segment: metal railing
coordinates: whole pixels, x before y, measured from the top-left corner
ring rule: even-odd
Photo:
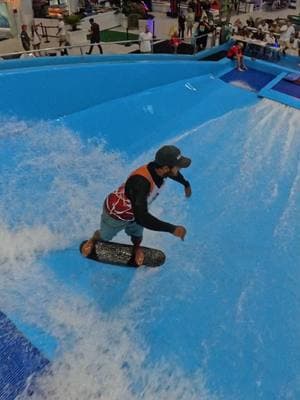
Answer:
[[[141,41],[137,39],[135,40],[130,40],[110,42],[100,42],[91,44],[91,43],[82,44],[65,46],[59,46],[43,48],[38,49],[34,49],[26,51],[12,52],[8,53],[0,54],[0,57],[15,57],[25,55],[31,56],[37,54],[37,56],[41,56],[41,53],[44,53],[44,55],[51,55],[55,52],[63,53],[67,55],[68,50],[73,50],[78,48],[80,55],[85,55],[85,49],[91,46],[103,46],[117,44],[123,45],[128,44],[130,45],[135,44],[139,44]],[[159,42],[164,39],[157,39],[152,41],[151,47],[153,50],[153,43]]]
[[[138,46],[137,51],[142,41],[138,39],[134,40],[128,40],[109,42],[87,43],[75,45],[61,46],[50,47],[30,50],[26,51],[12,52],[8,53],[0,54],[0,58],[24,58],[37,57],[57,55],[58,52],[62,55],[68,55],[70,50],[74,51],[78,50],[78,52],[71,55],[86,55],[86,49],[88,49],[92,46],[99,46],[124,45],[132,45],[136,44]],[[198,51],[198,40],[208,36],[209,33],[185,39],[189,39],[190,43],[186,43],[194,46],[194,52]],[[167,38],[157,38],[151,40],[151,52],[153,52],[153,45],[162,42],[170,40],[168,36]],[[213,46],[209,47],[214,47],[215,43],[213,41]]]

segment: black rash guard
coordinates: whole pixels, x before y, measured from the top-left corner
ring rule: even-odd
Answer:
[[[150,183],[145,177],[138,175],[131,175],[125,183],[125,193],[131,202],[135,219],[138,224],[148,229],[156,231],[162,231],[172,233],[176,230],[176,226],[160,220],[151,215],[148,211],[148,206],[147,199],[151,188]],[[150,162],[147,167],[157,187],[160,188],[166,178],[160,177],[154,170],[160,166],[154,162]],[[189,188],[190,184],[179,171],[177,177],[168,177],[171,179],[180,183],[184,186]]]

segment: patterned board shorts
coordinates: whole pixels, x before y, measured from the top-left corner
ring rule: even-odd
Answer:
[[[143,227],[138,224],[134,221],[122,221],[111,217],[107,212],[105,208],[103,208],[100,225],[100,234],[102,240],[109,241],[113,239],[120,231],[125,230],[125,232],[128,236],[132,236],[140,238],[143,236]]]

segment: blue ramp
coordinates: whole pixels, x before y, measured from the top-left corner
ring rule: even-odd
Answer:
[[[26,400],[105,399],[140,400],[283,400],[300,398],[300,317],[299,275],[300,255],[300,143],[298,110],[258,97],[256,92],[244,90],[217,78],[227,72],[228,65],[195,62],[135,62],[108,61],[90,66],[45,66],[4,72],[1,77],[2,88],[10,91],[6,101],[3,95],[0,130],[0,273],[0,307],[11,321],[19,320],[37,329],[24,331],[28,342],[51,361],[51,367],[36,380],[35,393],[22,395]],[[176,144],[192,161],[192,166],[182,172],[191,183],[192,197],[185,199],[183,187],[170,180],[151,208],[151,213],[161,219],[188,228],[184,242],[169,234],[145,230],[144,244],[162,249],[167,255],[166,264],[160,268],[121,268],[101,264],[82,258],[78,250],[79,243],[98,228],[103,199],[122,182],[135,167],[152,160],[157,149],[164,143]],[[18,369],[14,367],[12,377],[5,373],[5,385],[13,382],[20,391]],[[49,90],[45,103],[39,104],[38,91],[44,84]],[[25,352],[22,358],[30,370],[24,374],[23,382],[34,369]],[[24,109],[24,87],[34,88]],[[63,82],[59,100],[54,82]],[[115,238],[128,243],[125,233]],[[14,331],[7,336],[14,343]],[[13,344],[10,352],[20,348]],[[86,77],[87,70],[95,74]]]

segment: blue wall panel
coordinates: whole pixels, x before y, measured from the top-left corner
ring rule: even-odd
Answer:
[[[99,64],[78,64],[70,66],[53,66],[49,68],[26,68],[7,71],[0,74],[0,92],[3,94],[0,99],[0,109],[2,113],[16,115],[22,118],[39,119],[51,119],[78,111],[99,103],[132,94],[153,87],[173,82],[180,79],[189,78],[220,70],[221,66],[215,63],[206,63],[202,65],[197,61],[168,62],[164,61],[153,63],[147,61],[132,63],[103,63],[99,69]]]

